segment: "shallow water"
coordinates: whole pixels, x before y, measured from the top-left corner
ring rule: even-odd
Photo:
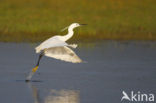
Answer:
[[[0,79],[0,103],[120,103],[122,95],[123,90],[129,93],[132,91],[144,93],[152,93],[156,95],[156,42],[141,42],[131,41],[127,42],[107,41],[102,41],[104,42],[94,43],[81,44],[78,48],[74,50],[78,56],[79,56],[88,63],[76,64],[68,63],[46,57],[42,57],[41,63],[39,69],[33,78],[33,82],[24,82],[25,78],[27,74],[35,65],[39,55],[35,53],[34,49],[35,45],[29,44],[4,43],[0,43]],[[127,101],[124,102],[127,103]]]

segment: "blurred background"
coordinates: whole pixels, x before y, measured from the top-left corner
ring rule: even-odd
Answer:
[[[147,94],[151,93],[156,94],[156,41],[156,0],[0,0],[0,103],[121,103],[122,91],[124,91],[129,94],[133,90],[134,93]],[[77,43],[79,47],[73,50],[85,63],[79,63],[77,64],[69,63],[54,59],[44,56],[37,72],[32,79],[32,82],[25,83],[26,77],[28,74],[36,64],[39,54],[36,54],[34,48],[41,42],[55,35],[65,35],[67,31],[62,32],[60,30],[74,22],[88,24],[87,26],[80,27],[75,29],[74,35],[69,42]],[[129,101],[124,100],[123,103],[129,103]]]
[[[98,0],[0,0],[0,42],[39,42],[45,40],[45,39],[54,35],[63,35],[67,33],[63,32],[60,32],[61,29],[69,25],[74,22],[83,23],[89,24],[84,28],[80,28],[75,30],[77,35],[72,38],[72,40],[84,41],[109,39],[110,40],[156,40],[156,12],[155,14],[156,8],[156,0]]]

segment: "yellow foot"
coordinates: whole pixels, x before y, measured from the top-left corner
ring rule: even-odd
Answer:
[[[36,72],[38,68],[38,66],[37,66],[33,68],[32,71],[32,72]]]

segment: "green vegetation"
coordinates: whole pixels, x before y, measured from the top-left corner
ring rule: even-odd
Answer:
[[[156,0],[0,0],[0,41],[5,42],[36,42],[44,40],[49,37],[56,35],[64,35],[66,32],[60,32],[61,29],[70,24],[74,22],[83,23],[87,23],[88,26],[81,28],[77,29],[73,40],[98,40],[109,39],[128,40],[132,39],[139,40],[156,40]]]

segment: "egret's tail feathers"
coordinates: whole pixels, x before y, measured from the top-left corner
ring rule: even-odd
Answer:
[[[39,45],[38,47],[35,48],[36,52],[36,53],[40,53],[41,49]]]
[[[70,44],[67,46],[74,48],[75,48],[79,45],[75,44]]]

